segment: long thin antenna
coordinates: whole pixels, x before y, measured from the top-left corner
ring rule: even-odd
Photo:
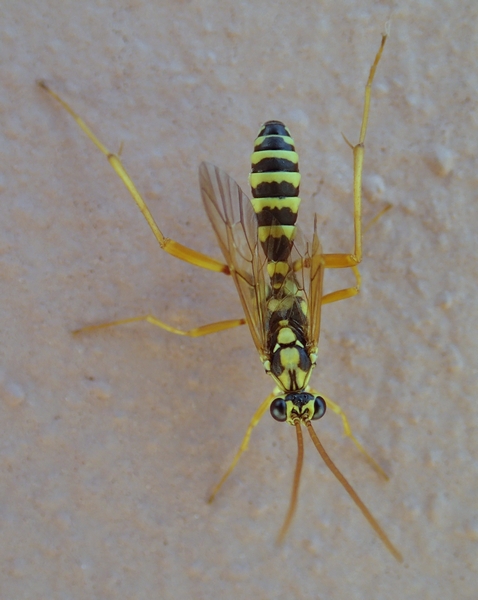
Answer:
[[[296,419],[294,423],[296,429],[298,450],[296,465],[294,477],[291,497],[288,510],[284,522],[277,539],[277,544],[281,545],[286,535],[296,511],[301,473],[303,464],[304,449],[303,446],[303,439],[300,420]]]
[[[343,486],[349,495],[367,520],[378,536],[397,561],[403,562],[403,558],[400,552],[396,549],[380,526],[344,476],[338,469],[323,447],[310,421],[305,421],[309,434],[320,455],[327,466]]]

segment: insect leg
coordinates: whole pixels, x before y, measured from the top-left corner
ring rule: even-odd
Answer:
[[[348,288],[335,291],[327,294],[323,296],[321,301],[322,305],[335,302],[352,297],[358,294],[360,290],[361,284],[361,276],[357,266],[352,267],[352,269],[356,278],[356,286]]]
[[[356,145],[352,145],[344,136],[344,139],[353,151],[354,173],[353,196],[354,194],[354,227],[355,233],[354,252],[351,254],[323,254],[325,268],[343,268],[355,266],[361,262],[362,258],[362,230],[361,217],[362,209],[361,205],[362,201],[362,177],[364,153],[364,144],[368,122],[370,105],[372,84],[378,64],[380,60],[388,34],[388,26],[382,36],[381,44],[371,68],[365,90],[363,114],[359,141]]]
[[[161,328],[169,332],[179,335],[194,337],[198,337],[240,326],[246,323],[245,319],[226,320],[202,326],[188,330],[182,330],[171,326],[163,322],[152,315],[149,314],[140,316],[94,325],[84,327],[73,331],[72,334],[77,334],[89,332],[104,328],[136,322],[144,321]]]
[[[368,453],[353,434],[347,418],[341,407],[323,394],[316,391],[317,390],[309,389],[310,393],[323,397],[328,408],[341,417],[344,430],[344,435],[350,438],[358,449],[363,455],[372,468],[382,477],[387,481],[389,478],[382,468],[378,464]]]
[[[160,247],[169,254],[194,265],[200,267],[213,271],[229,274],[229,267],[223,263],[187,247],[169,238],[165,237],[157,225],[146,204],[137,189],[134,183],[124,167],[119,156],[111,152],[96,136],[93,132],[83,120],[64,100],[48,87],[44,81],[40,81],[39,85],[61,104],[62,107],[71,115],[82,130],[96,146],[107,158],[112,167],[132,196],[150,227],[158,242]]]
[[[276,394],[273,392],[263,401],[253,416],[250,422],[242,442],[231,464],[219,482],[213,489],[208,501],[210,503],[212,502],[220,489],[235,467],[239,459],[244,451],[247,450],[250,437],[253,430],[269,407]]]
[[[356,280],[356,286],[332,292],[323,296],[321,303],[323,305],[352,297],[358,294],[361,287],[361,276],[357,266],[349,267],[353,270]],[[387,212],[392,208],[392,204],[387,204],[366,226],[362,232],[365,233]]]

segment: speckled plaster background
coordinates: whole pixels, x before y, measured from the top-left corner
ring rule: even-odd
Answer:
[[[0,594],[2,600],[36,599],[292,600],[476,598],[478,551],[477,450],[477,260],[477,4],[472,1],[220,1],[4,0],[1,7],[0,164],[1,355],[0,420]],[[82,325],[149,312],[182,328],[242,315],[234,288],[226,277],[200,271],[162,253],[126,190],[106,162],[65,113],[34,82],[43,77],[71,103],[114,151],[124,142],[123,159],[166,234],[200,251],[220,256],[200,202],[196,169],[202,159],[218,164],[247,189],[248,158],[258,126],[266,119],[281,118],[290,126],[301,154],[304,229],[308,230],[315,210],[326,251],[349,251],[352,239],[352,160],[340,132],[353,141],[358,138],[364,86],[385,22],[392,15],[392,31],[376,79],[366,150],[364,221],[370,220],[387,202],[394,206],[365,236],[362,295],[324,308],[320,357],[313,384],[344,407],[357,435],[392,478],[382,483],[342,434],[339,420],[331,413],[318,426],[323,443],[405,556],[404,564],[395,563],[308,442],[298,516],[283,547],[273,545],[288,504],[296,449],[293,430],[265,416],[253,435],[250,448],[212,507],[204,499],[233,456],[255,407],[271,391],[246,328],[196,340],[183,339],[141,323],[74,339],[69,331]],[[344,272],[327,277],[328,291],[352,281]]]

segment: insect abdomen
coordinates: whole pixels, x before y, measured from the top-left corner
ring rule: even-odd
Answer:
[[[268,121],[261,128],[254,144],[254,151],[251,157],[251,166],[250,183],[253,197],[251,201],[258,220],[258,235],[269,264],[269,274],[273,288],[279,289],[288,271],[287,263],[295,233],[295,224],[300,202],[299,193],[300,177],[298,159],[294,143],[286,126],[281,121]]]

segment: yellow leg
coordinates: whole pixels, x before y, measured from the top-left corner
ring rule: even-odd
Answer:
[[[390,210],[392,209],[392,204],[388,203],[376,216],[372,218],[370,222],[367,224],[363,231],[363,233],[367,233],[372,226],[376,224],[381,217]]]
[[[136,322],[144,321],[161,328],[169,332],[179,335],[193,337],[198,337],[236,327],[246,323],[245,319],[226,320],[202,326],[185,331],[171,326],[161,321],[152,315],[144,315],[135,317],[84,327],[72,332],[73,334],[77,334],[94,331],[99,329]]]
[[[332,292],[323,296],[321,301],[322,305],[331,303],[352,297],[359,293],[361,286],[361,276],[357,266],[349,267],[353,270],[356,280],[356,286]],[[392,208],[392,204],[387,204],[367,225],[364,229],[363,233],[367,232],[382,216]],[[324,261],[326,268],[327,266],[327,260]]]
[[[361,284],[361,276],[357,266],[352,267],[352,269],[356,278],[356,286],[332,292],[323,296],[321,301],[322,305],[335,302],[352,297],[358,294],[360,290]]]
[[[273,392],[264,400],[253,416],[250,422],[245,435],[239,449],[236,454],[231,464],[219,482],[213,489],[208,501],[210,503],[212,502],[220,489],[235,467],[242,454],[248,447],[249,441],[252,431],[264,414],[277,394]]]
[[[390,478],[372,457],[368,453],[353,434],[347,418],[341,407],[323,394],[312,389],[309,389],[310,393],[323,397],[328,408],[341,417],[344,430],[344,435],[350,438],[362,454],[373,469],[382,477],[386,480]]]
[[[159,228],[131,178],[124,168],[119,155],[113,153],[101,142],[78,114],[59,96],[53,91],[48,86],[44,81],[40,81],[39,85],[61,104],[61,105],[74,119],[80,128],[106,157],[114,170],[128,190],[135,201],[154,234],[161,248],[171,255],[197,266],[213,271],[230,274],[228,266],[223,263],[196,251],[188,248],[171,239],[165,237]]]
[[[355,235],[354,252],[351,254],[324,254],[325,268],[343,268],[355,266],[361,262],[362,258],[362,230],[361,219],[362,209],[361,205],[362,201],[362,177],[364,153],[364,145],[368,121],[370,105],[372,84],[378,64],[380,60],[388,34],[387,30],[382,36],[381,44],[369,73],[369,77],[365,89],[364,104],[361,128],[359,142],[354,146],[344,137],[345,141],[351,148],[353,152],[354,172],[354,183],[353,187],[354,203],[354,225]]]

